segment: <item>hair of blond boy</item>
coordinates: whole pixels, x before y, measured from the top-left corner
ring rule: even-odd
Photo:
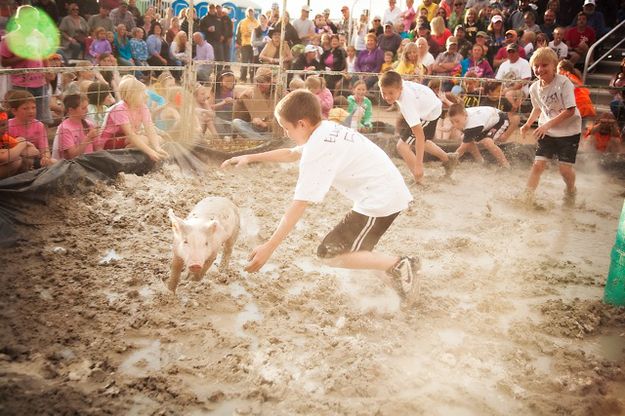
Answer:
[[[322,118],[321,111],[321,107],[318,98],[308,90],[304,89],[299,89],[289,93],[277,103],[274,114],[277,119],[294,124],[301,120],[307,120],[310,124],[315,125],[321,122]]]
[[[466,114],[466,110],[463,104],[461,103],[455,103],[450,106],[448,110],[448,116],[451,117],[458,116],[456,115]]]
[[[145,94],[146,87],[142,82],[138,80],[132,75],[125,75],[121,80],[119,84],[119,93],[121,100],[125,101],[130,107],[135,106],[142,102],[141,100]]]
[[[393,87],[400,87],[402,84],[402,79],[400,74],[392,70],[383,73],[378,82],[380,88]]]
[[[289,90],[292,91],[303,88],[305,88],[305,82],[299,77],[295,77],[290,81],[289,86]]]
[[[535,50],[530,59],[529,65],[533,67],[535,63],[552,63],[556,67],[558,63],[558,58],[556,53],[551,48],[547,47],[542,47]]]
[[[5,100],[8,106],[13,110],[17,109],[24,104],[31,102],[35,103],[35,98],[33,94],[28,91],[24,90],[12,90],[7,92],[5,96]]]

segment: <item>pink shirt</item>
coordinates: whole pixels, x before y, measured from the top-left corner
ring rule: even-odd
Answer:
[[[65,159],[64,151],[65,151],[75,146],[80,144],[82,140],[86,137],[88,132],[80,121],[77,122],[68,118],[61,123],[58,127],[57,133],[58,141],[58,150],[60,158]],[[85,148],[83,154],[93,153],[93,144],[89,143]],[[85,120],[90,128],[94,127],[93,123],[87,120]]]
[[[105,119],[105,121],[100,139],[101,144],[104,145],[107,141],[117,137],[124,136],[124,133],[121,126],[125,124],[130,124],[131,127],[137,134],[140,130],[141,126],[146,127],[153,124],[150,113],[146,105],[137,110],[130,110],[124,101],[121,101],[110,107],[109,112]]]
[[[328,119],[329,113],[333,106],[333,97],[331,92],[328,88],[324,88],[317,94],[317,98],[319,99],[321,107],[322,115],[324,119]]]
[[[48,148],[48,139],[46,129],[42,122],[35,120],[32,122],[25,125],[18,122],[14,117],[8,121],[8,134],[14,137],[22,137],[34,145],[41,152]]]
[[[36,88],[41,87],[45,84],[44,73],[40,72],[30,73],[15,75],[11,75],[10,78],[12,85],[29,88]],[[29,68],[39,68],[43,67],[43,61],[28,60],[24,60],[10,67],[16,69]],[[6,36],[0,43],[0,55],[4,58],[12,58],[16,56],[10,50],[8,46]]]

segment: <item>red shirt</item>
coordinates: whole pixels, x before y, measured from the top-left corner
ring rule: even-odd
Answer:
[[[595,42],[596,36],[594,30],[589,26],[582,32],[580,32],[577,27],[570,28],[566,33],[565,37],[565,41],[569,47],[573,49],[578,47],[578,46],[584,39],[588,46]]]

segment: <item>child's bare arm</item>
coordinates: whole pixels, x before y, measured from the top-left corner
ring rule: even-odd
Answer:
[[[227,160],[222,163],[221,167],[224,168],[230,165],[233,165],[237,167],[256,162],[272,162],[285,163],[298,161],[301,157],[301,153],[294,149],[283,148],[257,154],[253,154],[234,157]]]
[[[307,201],[294,200],[284,214],[277,228],[269,240],[265,243],[255,248],[249,256],[249,262],[245,269],[248,272],[255,272],[260,270],[275,250],[286,237],[294,227],[302,216],[308,205]]]
[[[531,112],[526,122],[520,129],[521,133],[524,134],[538,118],[540,116],[541,112],[540,108],[534,107]]]

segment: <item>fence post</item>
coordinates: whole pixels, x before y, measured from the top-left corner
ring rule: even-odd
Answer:
[[[624,203],[617,230],[616,240],[611,253],[611,262],[604,293],[604,302],[619,306],[625,306],[625,203]]]

